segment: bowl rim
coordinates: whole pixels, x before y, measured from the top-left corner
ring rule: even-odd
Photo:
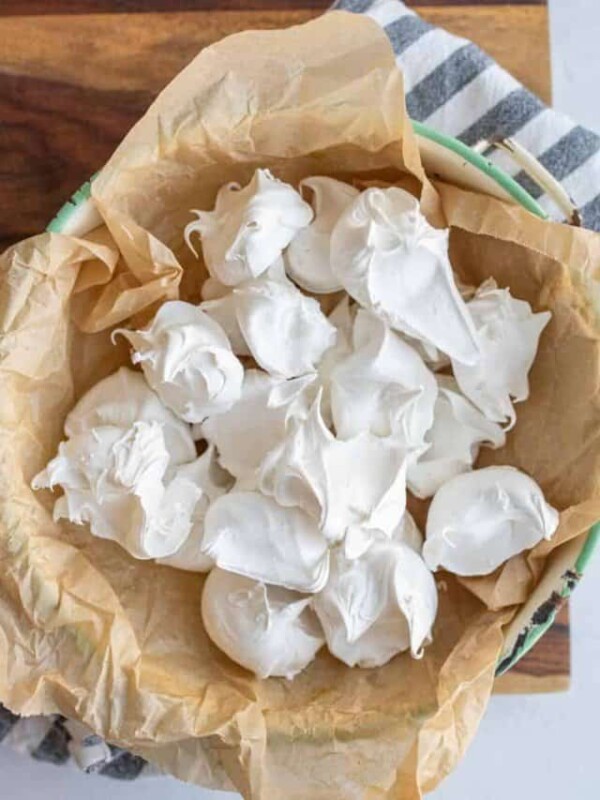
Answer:
[[[546,604],[540,606],[519,634],[513,647],[509,652],[501,655],[496,668],[497,677],[511,669],[522,657],[526,655],[553,624],[563,601],[569,597],[583,574],[593,554],[600,542],[600,520],[590,528],[574,566],[574,572],[563,575],[557,592],[558,602],[553,602],[545,613],[539,613]],[[412,125],[417,136],[428,140],[454,153],[490,178],[518,204],[541,219],[548,219],[548,215],[535,199],[513,178],[478,152],[454,137],[440,132],[420,122],[412,120]],[[45,231],[57,233],[63,233],[72,216],[86,205],[91,205],[91,185],[94,175],[78,189],[62,207],[48,225]],[[90,230],[97,226],[92,223]],[[96,219],[92,213],[91,220]]]

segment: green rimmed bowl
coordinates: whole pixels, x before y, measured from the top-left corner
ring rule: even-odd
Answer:
[[[516,181],[478,152],[454,138],[440,133],[420,123],[413,122],[426,173],[437,176],[450,183],[520,205],[533,214],[543,219],[547,218],[546,212]],[[543,592],[539,602],[518,617],[520,625],[515,635],[509,635],[495,673],[501,675],[512,667],[526,654],[551,626],[562,603],[571,593],[581,577],[600,539],[600,521],[590,529],[583,546],[571,547],[559,571],[543,582]],[[90,197],[91,182],[87,181],[65,204],[47,227],[48,231],[82,237],[101,224],[102,220]],[[524,168],[530,167],[530,175],[548,191],[555,194],[558,203],[565,211],[564,191],[538,163],[514,143],[509,140],[499,144],[514,156]],[[577,219],[576,209],[572,209],[571,219]]]

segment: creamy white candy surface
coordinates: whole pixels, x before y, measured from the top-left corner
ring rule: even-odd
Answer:
[[[423,557],[432,570],[443,568],[458,575],[469,576],[489,574],[511,557],[533,547],[544,539],[550,539],[556,531],[559,519],[558,513],[546,502],[539,486],[528,476],[512,467],[488,467],[456,476],[441,487],[433,498],[428,514]]]
[[[196,451],[189,426],[164,405],[154,391],[149,387],[142,374],[126,367],[122,367],[93,386],[83,395],[67,416],[65,422],[65,434],[69,437],[103,426],[113,426],[126,429],[130,427],[136,422],[156,422],[161,425],[165,442],[172,464],[181,464],[193,460],[196,456]]]
[[[313,404],[307,417],[292,420],[281,444],[269,452],[261,466],[258,486],[263,493],[273,496],[281,507],[299,507],[314,519],[323,535],[329,542],[340,542],[353,526],[382,531],[390,535],[403,516],[406,502],[406,452],[391,440],[379,438],[367,432],[347,440],[339,440],[327,428],[322,418],[319,396]]]
[[[232,351],[228,338],[218,323],[196,306],[180,301],[171,301],[163,304],[148,327],[139,331],[120,329],[114,332],[125,336],[133,347],[132,360],[134,364],[139,363],[149,384],[165,404],[181,418],[191,423],[198,423],[207,417],[227,410],[239,399],[243,377],[243,367]]]
[[[413,656],[418,657],[429,640],[437,611],[437,589],[432,575],[420,556],[405,544],[383,537],[376,541],[358,558],[348,559],[339,547],[332,554],[329,580],[324,590],[313,599],[313,606],[322,624],[329,651],[349,666],[374,667],[381,666],[399,653],[410,649]]]
[[[494,281],[490,280],[482,285],[468,304],[468,309],[477,333],[482,357],[475,363],[470,365],[453,360],[452,364],[455,377],[463,393],[492,421],[514,425],[516,418],[513,403],[526,400],[529,395],[528,375],[536,355],[540,336],[551,317],[549,312],[533,313],[528,302],[513,298],[508,289],[498,289]]]
[[[365,310],[358,310],[353,329],[353,352],[338,362],[331,375],[331,404],[333,421],[338,436],[345,439],[366,431],[381,437],[392,437],[408,451],[423,450],[425,435],[433,423],[434,407],[438,391],[435,378],[416,351],[389,328],[383,320]]]
[[[265,456],[283,440],[290,420],[296,417],[302,418],[307,415],[315,390],[315,376],[304,376],[289,381],[271,376],[259,370],[246,370],[240,399],[228,412],[209,418],[201,427],[201,435],[216,446],[220,464],[238,479],[256,474]]]
[[[296,283],[304,289],[318,294],[334,292],[343,288],[338,278],[331,269],[330,244],[332,231],[341,214],[359,194],[359,190],[346,183],[324,176],[316,176],[303,179],[300,183],[300,191],[304,196],[312,194],[312,204],[315,216],[310,225],[299,231],[291,242],[285,254],[285,260],[288,274]]]
[[[177,551],[169,556],[157,559],[159,563],[186,571],[201,572],[208,572],[214,565],[214,561],[204,553],[202,548],[204,536],[204,518],[211,503],[232,488],[233,478],[224,470],[217,463],[214,447],[210,446],[200,457],[193,462],[181,467],[179,474],[189,478],[200,491],[200,495],[193,510],[191,522],[191,529],[187,537]]]
[[[292,186],[276,179],[268,170],[258,169],[249,183],[243,189],[238,183],[228,183],[219,190],[214,211],[194,211],[198,218],[185,227],[185,240],[193,251],[191,236],[196,233],[200,235],[205,263],[211,275],[222,283],[231,286],[259,276],[273,264],[297,233],[311,222],[313,215],[312,209]]]
[[[230,335],[236,352],[253,356],[258,365],[271,374],[289,378],[315,372],[323,355],[335,342],[336,330],[322,312],[316,300],[306,296],[290,281],[262,276],[257,279],[245,282],[234,288],[231,294],[204,304],[203,308],[216,319],[220,320]]]
[[[435,406],[433,425],[425,436],[425,441],[429,448],[417,460],[409,464],[407,475],[407,483],[410,490],[420,498],[430,497],[449,479],[472,468],[482,443],[497,448],[505,444],[505,433],[500,425],[487,419],[473,404],[462,395],[454,379],[443,374],[437,377],[439,390]]]
[[[222,568],[263,582],[306,593],[319,592],[326,582],[329,571],[329,553],[326,539],[321,535],[315,522],[299,508],[283,508],[271,498],[253,491],[233,491],[218,498],[209,508],[204,521],[203,550]]]
[[[276,587],[216,568],[210,574],[205,584],[202,597],[202,616],[206,631],[214,643],[233,660],[263,678],[280,676],[291,679],[309,664],[324,643],[324,638],[317,618],[309,607],[310,599],[280,587]]]
[[[66,518],[78,524],[89,523],[92,534],[117,542],[136,558],[144,559],[164,557],[176,552],[191,531],[193,511],[202,493],[195,482],[185,473],[186,465],[172,468],[161,425],[156,422],[135,422],[129,429],[110,426],[96,427],[75,435],[59,445],[58,453],[32,482],[33,488],[53,488],[59,484],[65,492],[54,504],[54,519]]]
[[[363,307],[372,309],[394,328],[437,348],[458,361],[470,364],[477,362],[479,350],[475,328],[455,282],[448,254],[448,231],[433,228],[421,213],[418,201],[406,191],[396,187],[386,189],[370,188],[361,193],[342,215],[334,227],[331,242],[331,267],[345,289]]]

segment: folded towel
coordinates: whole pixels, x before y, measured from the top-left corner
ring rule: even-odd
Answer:
[[[405,80],[407,110],[411,117],[472,146],[483,140],[496,140],[511,136],[526,148],[562,185],[579,209],[585,226],[600,231],[600,136],[545,105],[538,97],[524,87],[473,43],[427,23],[398,0],[338,0],[334,7],[370,16],[383,27],[391,42]],[[514,177],[552,217],[560,218],[560,214],[549,197],[503,152],[494,150],[485,154],[496,164]]]

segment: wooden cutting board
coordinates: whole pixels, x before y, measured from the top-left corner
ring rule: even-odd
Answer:
[[[329,6],[329,0],[77,0],[2,0],[0,7],[0,235],[0,250],[14,241],[42,230],[65,200],[102,165],[126,132],[145,110],[155,95],[201,48],[233,32],[249,28],[274,28],[304,22]],[[426,20],[474,41],[546,101],[550,101],[550,78],[547,10],[544,1],[502,3],[429,0],[412,3]],[[570,663],[568,612],[565,608],[554,627],[516,668],[496,682],[498,692],[557,691],[568,687]]]

